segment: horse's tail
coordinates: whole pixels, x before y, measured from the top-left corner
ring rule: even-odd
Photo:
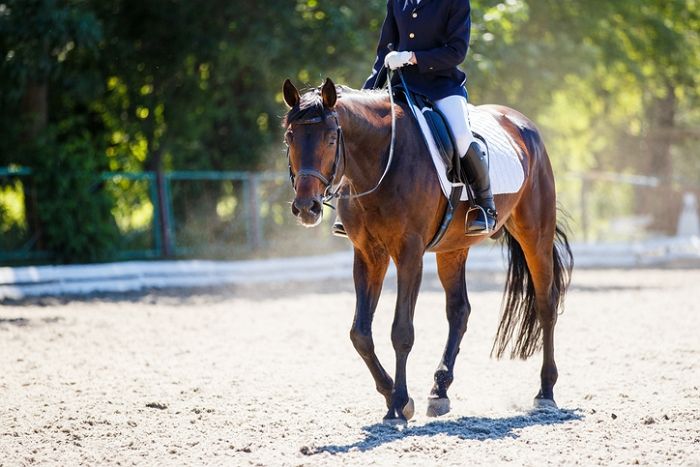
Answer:
[[[526,359],[542,347],[542,331],[537,318],[536,301],[534,285],[522,247],[506,229],[503,240],[509,251],[509,264],[504,294],[504,301],[501,319],[491,353],[498,358],[502,357],[512,340],[511,358]],[[561,225],[556,225],[553,248],[553,267],[552,300],[554,304],[554,312],[558,312],[570,283],[571,272],[573,267],[573,257],[565,230]]]

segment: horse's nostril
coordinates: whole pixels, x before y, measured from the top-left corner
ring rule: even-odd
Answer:
[[[322,203],[318,200],[314,200],[311,207],[309,208],[309,212],[313,214],[314,215],[318,215],[321,213],[322,209]]]
[[[310,214],[314,216],[320,215],[322,211],[322,204],[320,200],[316,199],[295,199],[291,206],[291,210],[293,215],[298,217],[299,215],[306,214]]]

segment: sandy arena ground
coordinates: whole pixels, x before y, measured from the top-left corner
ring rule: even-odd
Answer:
[[[425,277],[415,316],[416,342],[408,363],[409,389],[416,402],[417,416],[403,432],[378,424],[386,411],[368,372],[347,338],[354,305],[351,279],[318,284],[165,292],[71,300],[41,299],[0,306],[0,466],[40,464],[63,465],[440,465],[584,465],[601,464],[700,465],[700,268],[664,270],[577,270],[565,313],[560,317],[556,338],[560,377],[555,394],[561,411],[531,412],[530,405],[538,385],[540,354],[527,362],[495,361],[488,357],[497,322],[503,277],[481,273],[469,278],[473,311],[450,391],[454,411],[440,420],[424,416],[433,373],[446,338],[443,295],[435,277]],[[386,367],[394,368],[389,335],[396,288],[387,284],[375,321],[376,348]]]

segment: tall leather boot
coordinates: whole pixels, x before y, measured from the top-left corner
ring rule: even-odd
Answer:
[[[466,180],[472,188],[474,193],[475,202],[482,209],[477,209],[477,216],[465,226],[465,235],[479,235],[491,233],[497,224],[497,212],[490,184],[486,154],[482,152],[480,145],[476,142],[472,142],[465,156],[461,159],[463,180]]]

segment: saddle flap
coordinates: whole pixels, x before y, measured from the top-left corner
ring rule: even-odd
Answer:
[[[455,162],[458,164],[459,156],[456,152],[456,145],[454,141],[452,133],[445,117],[434,105],[431,101],[422,96],[415,96],[415,102],[420,111],[425,119],[429,129],[435,142],[441,158],[445,164],[448,175],[452,181],[458,181],[458,168]]]

